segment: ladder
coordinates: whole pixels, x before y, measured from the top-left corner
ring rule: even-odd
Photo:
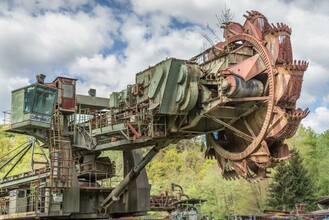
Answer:
[[[50,184],[51,188],[56,189],[60,189],[67,188],[71,187],[72,183],[72,169],[71,171],[72,163],[71,148],[70,144],[70,140],[69,140],[63,136],[64,131],[63,128],[63,116],[57,109],[53,116],[52,124],[52,128],[50,134],[49,152],[50,160]]]

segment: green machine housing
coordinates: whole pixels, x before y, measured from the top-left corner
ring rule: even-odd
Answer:
[[[160,114],[179,115],[186,115],[196,104],[198,96],[198,84],[201,73],[196,64],[188,61],[173,58],[169,58],[141,72],[136,75],[136,84],[132,85],[128,85],[126,89],[119,92],[113,92],[110,96],[110,108],[114,110],[121,109],[128,105],[132,106],[141,103],[149,103],[149,110],[159,108],[157,112]]]
[[[29,129],[38,128],[50,128],[51,124],[51,121],[54,109],[54,104],[57,98],[57,89],[40,83],[36,83],[13,91],[12,92],[11,119],[11,130],[24,132]]]

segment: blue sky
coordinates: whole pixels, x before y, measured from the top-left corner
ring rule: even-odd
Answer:
[[[310,1],[306,0],[273,0],[269,1],[253,0],[232,0],[228,1],[206,0],[125,0],[119,1],[93,0],[2,0],[0,4],[0,95],[1,105],[0,110],[4,111],[10,108],[10,91],[35,81],[35,74],[42,73],[47,74],[47,80],[52,81],[57,75],[78,78],[78,92],[84,94],[91,88],[97,88],[97,95],[107,97],[111,92],[124,89],[127,84],[134,82],[136,73],[168,57],[188,59],[202,51],[207,43],[202,34],[212,37],[206,25],[212,26],[221,37],[221,32],[216,26],[216,15],[220,15],[225,6],[234,12],[234,20],[240,23],[244,21],[243,14],[248,10],[258,10],[268,17],[271,23],[282,22],[292,27],[292,44],[295,58],[309,61],[310,65],[305,75],[301,98],[298,102],[298,106],[302,108],[310,107],[311,113],[303,122],[304,126],[309,126],[319,133],[329,129],[329,75],[327,71],[329,67],[329,43],[327,39],[329,30],[329,1],[321,0]]]

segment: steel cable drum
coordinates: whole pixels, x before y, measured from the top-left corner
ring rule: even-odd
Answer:
[[[228,97],[258,97],[262,95],[264,87],[261,81],[259,80],[252,79],[252,80],[245,81],[239,77],[238,77],[234,75],[229,75],[229,76],[225,78],[225,79],[230,87],[229,86],[229,90],[227,93]]]

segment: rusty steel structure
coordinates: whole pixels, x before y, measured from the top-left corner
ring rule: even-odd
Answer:
[[[216,44],[189,60],[167,59],[137,74],[134,84],[119,92],[112,92],[109,98],[96,97],[96,89],[89,89],[89,96],[76,94],[76,79],[58,76],[53,82],[45,83],[45,76],[41,74],[37,76],[37,83],[12,91],[12,105],[7,131],[33,136],[30,142],[4,161],[0,166],[1,171],[7,170],[0,181],[1,219],[22,218],[102,218],[143,215],[150,209],[150,188],[145,168],[148,162],[163,148],[184,139],[188,139],[205,134],[207,145],[206,156],[217,160],[223,176],[227,178],[241,177],[253,181],[267,177],[267,169],[276,165],[279,161],[289,158],[289,150],[284,140],[293,136],[301,120],[308,115],[308,110],[296,109],[296,102],[300,95],[304,71],[309,67],[307,62],[293,60],[292,48],[290,40],[291,30],[286,24],[271,25],[265,16],[258,12],[252,11],[245,15],[246,20],[244,24],[229,22],[223,24],[225,41]],[[17,175],[10,175],[12,169],[5,169],[6,166],[15,166],[30,151],[34,153],[38,146],[42,149],[43,161],[31,160],[31,171]],[[117,175],[116,170],[117,164],[110,157],[100,154],[104,151],[113,152],[123,152],[123,179],[116,185],[109,184]],[[139,148],[154,146],[144,157]]]
[[[180,185],[172,183],[170,191],[166,191],[158,195],[151,195],[151,200],[150,205],[151,211],[157,211],[168,212],[169,216],[169,219],[186,219],[195,220],[200,219],[201,215],[199,206],[203,203],[207,201],[207,200],[200,198],[191,198],[185,194],[183,189]]]
[[[213,133],[207,133],[208,155],[216,157],[225,177],[230,177],[239,175],[249,179],[261,178],[266,176],[266,168],[272,167],[281,160],[286,159],[290,156],[288,146],[284,143],[285,139],[292,137],[295,133],[301,120],[309,114],[308,110],[296,109],[296,102],[300,95],[304,72],[308,66],[308,62],[293,60],[290,36],[292,31],[287,25],[280,23],[270,25],[266,17],[257,11],[252,11],[245,15],[246,20],[243,26],[237,23],[231,22],[225,24],[224,36],[226,41],[218,44],[206,52],[208,60],[201,65],[204,70],[205,80],[223,80],[222,89],[218,92],[226,92],[227,96],[214,103],[210,103],[209,112],[217,112],[212,114],[205,114],[212,120],[222,125],[226,128],[219,130],[216,139]],[[247,109],[232,119],[226,119],[217,116],[219,111],[233,106],[234,111],[243,108]],[[229,52],[228,61],[219,58],[218,54]],[[232,64],[225,65],[221,63],[232,62]]]

